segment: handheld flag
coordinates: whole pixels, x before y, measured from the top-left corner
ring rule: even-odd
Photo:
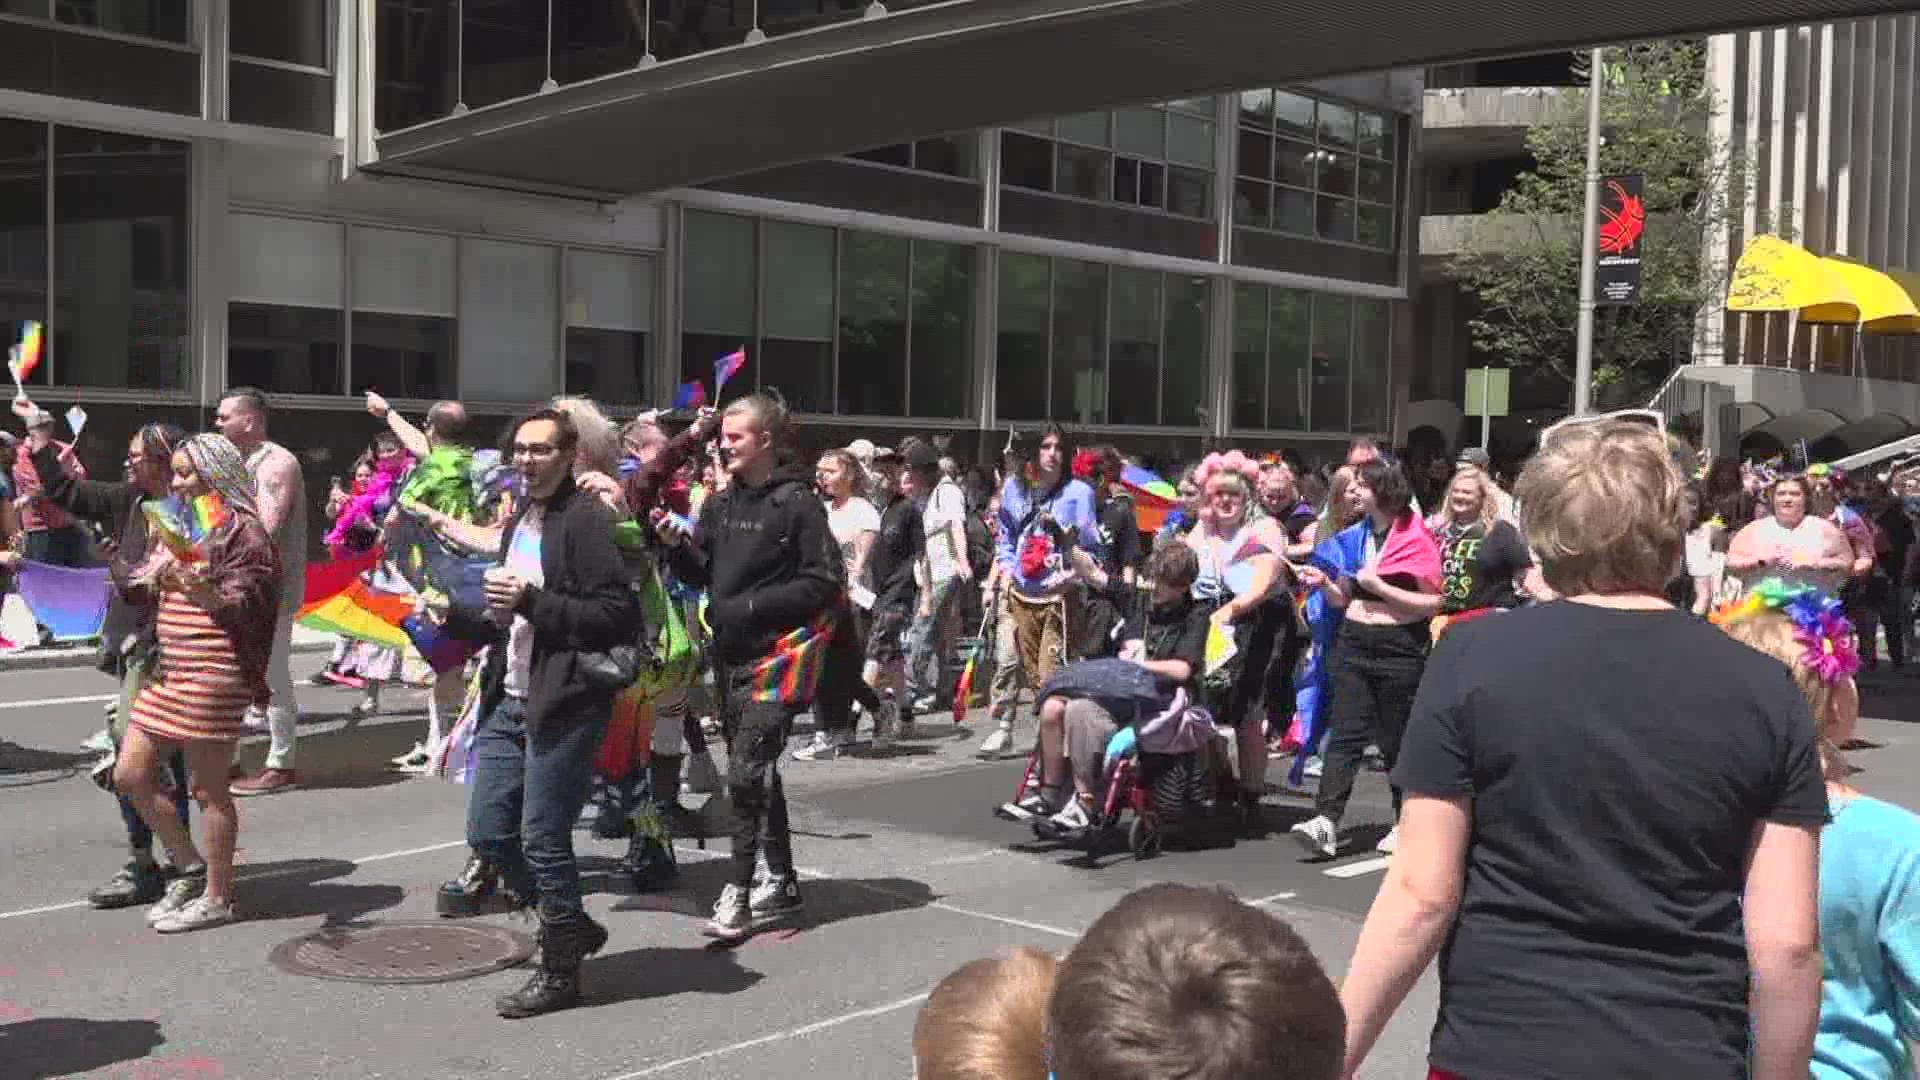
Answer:
[[[747,358],[745,347],[743,346],[715,361],[715,399],[719,398],[726,383],[745,366]]]
[[[73,436],[78,439],[85,426],[89,416],[81,406],[75,405],[66,412],[65,417]]]
[[[216,494],[206,493],[185,504],[176,497],[142,502],[142,508],[155,538],[165,545],[181,562],[192,563],[204,558],[203,545],[214,530],[227,520],[226,507]]]
[[[43,352],[43,325],[36,321],[28,320],[23,323],[19,344],[9,352],[9,369],[16,384],[16,390],[24,396],[24,383],[38,366]]]
[[[671,407],[676,410],[689,409],[697,409],[703,406],[706,400],[703,382],[697,379],[690,379],[683,383],[676,392]]]

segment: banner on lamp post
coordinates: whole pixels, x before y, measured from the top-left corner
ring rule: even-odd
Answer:
[[[1595,302],[1602,305],[1630,305],[1637,302],[1641,284],[1641,243],[1645,226],[1642,174],[1620,174],[1601,178],[1597,227]]]

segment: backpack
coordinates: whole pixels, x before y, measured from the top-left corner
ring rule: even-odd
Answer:
[[[641,633],[637,643],[644,648],[632,688],[649,699],[670,691],[689,688],[699,681],[704,661],[684,619],[682,606],[669,595],[652,560],[648,560],[645,568],[633,584],[642,608]]]

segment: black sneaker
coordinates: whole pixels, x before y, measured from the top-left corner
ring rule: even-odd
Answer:
[[[803,909],[804,904],[795,875],[776,877],[770,875],[755,886],[750,897],[750,910],[756,926],[771,921],[789,916]]]
[[[170,869],[153,862],[131,861],[110,880],[92,890],[87,897],[88,904],[97,909],[106,910],[153,904],[160,899],[171,876]]]

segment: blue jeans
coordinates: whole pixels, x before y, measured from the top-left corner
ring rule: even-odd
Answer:
[[[942,697],[953,688],[945,685],[943,638],[948,622],[957,617],[963,583],[955,576],[932,584],[928,616],[914,619],[907,635],[909,696],[911,700],[928,695]]]
[[[548,718],[538,730],[527,730],[525,701],[507,696],[480,720],[474,743],[474,772],[468,807],[467,839],[473,850],[496,867],[507,884],[523,896],[537,899],[542,913],[561,917],[582,912],[579,874],[573,848],[572,829],[588,797],[593,765],[610,717],[610,703],[596,714]]]

